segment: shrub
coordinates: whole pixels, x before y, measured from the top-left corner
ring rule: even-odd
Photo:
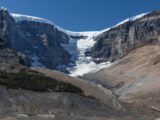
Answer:
[[[23,89],[35,91],[40,92],[51,92],[49,91],[58,92],[68,92],[78,94],[83,96],[83,91],[79,88],[72,85],[68,83],[62,82],[59,81],[45,76],[44,75],[37,72],[36,72],[29,70],[23,69],[19,71],[21,72],[15,73],[10,73],[0,72],[0,84],[6,86],[7,86],[7,88],[17,89],[21,88]]]

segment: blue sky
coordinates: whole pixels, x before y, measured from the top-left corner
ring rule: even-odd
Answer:
[[[134,16],[141,13],[148,12],[155,10],[160,8],[160,0],[0,0],[0,6],[3,6],[7,8],[10,12],[15,13],[25,14],[29,15],[36,16],[48,19],[52,21],[58,25],[66,29],[74,31],[92,31],[101,30],[108,27],[112,26],[128,17]]]

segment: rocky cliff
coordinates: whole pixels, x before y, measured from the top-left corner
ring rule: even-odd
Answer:
[[[92,57],[97,58],[99,58],[100,61],[113,60],[113,61],[116,60],[125,55],[131,50],[139,46],[143,45],[147,43],[152,44],[156,42],[157,43],[159,43],[160,29],[160,10],[156,10],[158,11],[154,11],[145,15],[144,16],[134,20],[129,20],[110,29],[97,36],[95,39],[95,41],[97,41],[91,51],[91,53]]]
[[[57,67],[59,65],[68,64],[70,60],[70,54],[63,49],[60,44],[69,42],[69,38],[68,35],[60,31],[53,25],[46,23],[41,23],[37,21],[26,21],[28,20],[17,21],[10,15],[6,9],[1,8],[0,11],[0,38],[4,40],[4,41],[8,46],[10,48],[18,52],[24,53],[33,66],[41,66],[53,69]]]
[[[11,62],[18,63],[28,66],[32,65],[31,64],[29,60],[27,58],[23,53],[14,51],[15,50],[10,49],[4,41],[0,39],[0,60],[7,61]]]
[[[54,69],[56,66],[69,63],[70,59],[70,56],[68,52],[66,52],[60,44],[65,43],[67,43],[69,40],[69,36],[64,33],[60,31],[59,31],[52,25],[44,23],[41,23],[29,21],[20,21],[22,22],[17,22],[16,24],[19,34],[23,39],[22,41],[23,41],[22,45],[20,45],[20,51],[21,51],[26,54],[29,58],[32,58],[33,62],[33,66],[44,66],[48,68]],[[27,44],[24,44],[25,43]]]

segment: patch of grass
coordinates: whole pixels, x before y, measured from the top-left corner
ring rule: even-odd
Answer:
[[[77,94],[83,96],[83,91],[79,88],[72,85],[68,83],[62,82],[59,81],[45,76],[44,75],[37,72],[36,72],[29,70],[28,70],[23,69],[19,71],[21,72],[15,73],[10,73],[0,72],[0,85],[3,85],[7,87],[8,88],[17,89],[21,88],[22,89],[30,90],[40,92],[51,92],[49,91],[58,92],[68,92]]]

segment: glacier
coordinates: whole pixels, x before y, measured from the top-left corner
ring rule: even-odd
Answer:
[[[86,56],[86,52],[89,51],[90,51],[91,47],[95,44],[94,37],[98,35],[99,34],[101,33],[97,31],[98,32],[83,32],[78,34],[81,34],[83,36],[87,36],[86,38],[74,39],[71,38],[71,39],[68,44],[64,44],[61,46],[63,46],[65,50],[69,51],[69,53],[75,58],[71,58],[75,60],[75,65],[71,67],[68,67],[67,70],[70,71],[70,76],[75,77],[79,76],[83,76],[83,75],[88,73],[95,72],[99,71],[99,70],[110,66],[111,64],[110,62],[106,62],[98,64],[96,64],[93,60],[91,56]]]
[[[120,22],[116,25],[106,29],[100,31],[96,31],[78,32],[74,32],[67,30],[64,29],[58,26],[52,22],[48,20],[43,18],[25,15],[18,14],[12,13],[11,15],[15,20],[16,22],[27,21],[38,22],[53,25],[53,27],[57,28],[57,30],[66,33],[70,38],[70,39],[69,43],[65,44],[61,44],[62,47],[73,56],[71,58],[72,63],[69,63],[68,66],[63,65],[57,66],[57,68],[66,67],[69,72],[69,75],[73,77],[83,76],[84,74],[96,72],[104,68],[110,67],[111,66],[116,63],[107,62],[103,62],[98,64],[94,62],[92,57],[90,55],[86,55],[86,52],[90,51],[90,50],[94,45],[96,42],[95,40],[94,42],[94,37],[98,36],[99,35],[104,32],[108,31],[112,28],[116,27],[127,22],[132,21],[133,21],[142,17],[148,13],[144,13],[130,18],[125,19],[125,20]],[[33,66],[42,66],[41,62],[40,64],[37,57],[36,56],[32,56],[33,62]],[[70,36],[79,37],[81,38],[73,38]]]

